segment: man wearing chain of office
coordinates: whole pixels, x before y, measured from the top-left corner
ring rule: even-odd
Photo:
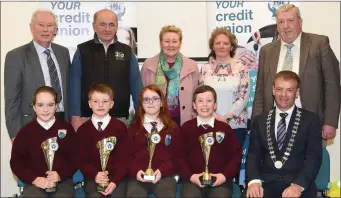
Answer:
[[[267,197],[271,198],[282,197],[300,197],[309,198],[316,197],[317,193],[316,185],[314,181],[317,175],[322,162],[322,149],[321,124],[317,115],[313,113],[297,107],[294,102],[299,93],[300,81],[299,77],[296,73],[289,71],[282,71],[276,74],[273,83],[273,92],[275,103],[275,107],[270,111],[256,117],[252,125],[250,136],[250,145],[246,162],[246,171],[248,188],[243,192],[242,197]]]

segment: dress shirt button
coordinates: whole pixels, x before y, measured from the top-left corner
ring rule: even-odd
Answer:
[[[184,87],[181,87],[181,90],[184,90]]]
[[[182,106],[182,109],[185,109],[185,106]]]

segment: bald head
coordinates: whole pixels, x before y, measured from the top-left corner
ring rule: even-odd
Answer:
[[[96,12],[94,16],[93,28],[96,33],[97,37],[104,43],[107,45],[109,45],[115,37],[117,31],[118,23],[116,14],[113,11],[104,9]]]
[[[115,13],[112,11],[107,9],[103,9],[98,11],[94,14],[93,21],[93,23],[97,23],[96,22],[99,17],[113,17],[113,18],[117,23],[117,17],[116,13]]]

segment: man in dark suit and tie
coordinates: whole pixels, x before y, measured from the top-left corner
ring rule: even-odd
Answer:
[[[336,57],[330,46],[328,37],[319,35],[302,32],[302,20],[299,9],[291,4],[286,4],[278,8],[276,15],[277,27],[281,39],[279,39],[262,47],[260,51],[258,72],[255,96],[252,113],[252,119],[257,115],[270,111],[274,105],[274,101],[272,93],[272,80],[276,73],[283,70],[289,70],[299,74],[301,81],[301,87],[300,92],[295,102],[297,106],[315,113],[318,115],[322,124],[322,137],[326,140],[335,138],[338,123],[340,108],[340,77],[339,62]]]
[[[316,185],[314,181],[317,175],[322,162],[322,148],[321,125],[318,117],[315,113],[299,108],[295,104],[295,99],[298,95],[300,88],[300,80],[298,75],[291,71],[281,71],[275,75],[273,86],[273,93],[275,100],[276,107],[260,115],[256,116],[252,124],[250,136],[250,145],[246,162],[247,183],[248,187],[243,193],[242,197],[267,197],[271,198],[282,197],[300,197],[309,198],[316,197],[317,193]]]
[[[4,78],[5,94],[5,111],[6,123],[9,135],[12,141],[13,141],[20,128],[32,120],[34,113],[32,106],[32,102],[33,94],[38,87],[45,85],[53,87],[58,92],[58,100],[61,101],[58,107],[58,114],[61,119],[66,118],[67,110],[67,94],[66,89],[68,72],[71,65],[69,53],[68,49],[62,46],[51,43],[57,32],[57,23],[56,17],[51,11],[45,10],[37,10],[32,16],[30,27],[34,39],[29,43],[9,51],[6,56],[5,63],[5,74]]]

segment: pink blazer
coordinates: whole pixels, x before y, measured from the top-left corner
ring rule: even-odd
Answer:
[[[181,113],[180,111],[181,126],[185,122],[195,117],[195,114],[192,107],[192,102],[193,94],[199,83],[199,72],[198,67],[196,62],[182,55],[183,64],[181,70],[180,74],[179,97],[180,105]],[[157,54],[156,56],[146,59],[142,67],[141,71],[141,75],[144,86],[150,85],[155,83],[156,73],[159,57]]]

